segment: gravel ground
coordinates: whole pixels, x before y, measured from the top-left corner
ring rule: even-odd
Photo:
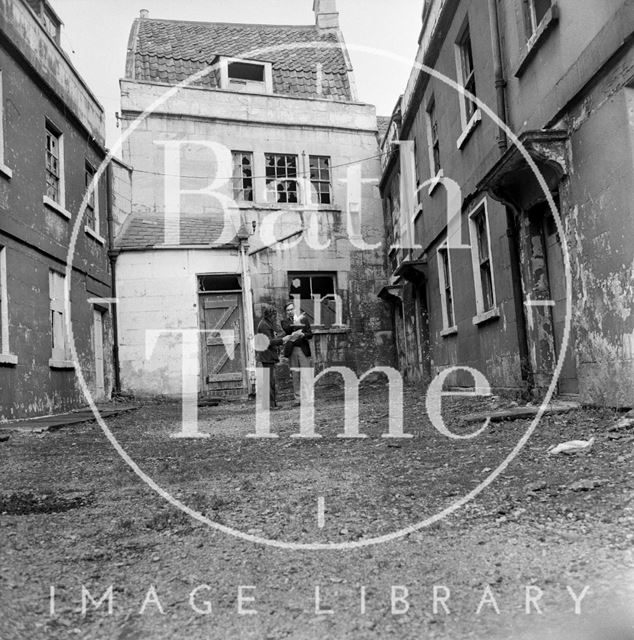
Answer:
[[[618,417],[608,410],[580,410],[544,418],[520,455],[479,496],[443,520],[391,542],[345,550],[291,550],[253,543],[211,528],[174,507],[141,480],[120,457],[97,424],[83,424],[44,434],[15,434],[0,446],[1,506],[0,639],[89,638],[125,640],[243,638],[334,638],[561,639],[622,640],[634,637],[628,617],[634,594],[634,431],[609,432]],[[531,423],[525,420],[493,424],[474,440],[454,440],[437,433],[426,416],[423,396],[409,388],[405,397],[405,430],[415,436],[408,441],[381,438],[387,427],[387,395],[375,389],[362,395],[361,429],[368,439],[347,440],[335,437],[343,430],[343,400],[330,397],[318,401],[316,424],[321,440],[290,439],[298,429],[298,410],[288,408],[271,414],[272,429],[281,437],[269,441],[244,437],[254,430],[254,404],[239,403],[200,408],[200,428],[212,434],[208,440],[181,440],[168,437],[179,428],[180,406],[156,403],[108,421],[111,431],[128,454],[160,487],[211,521],[250,535],[293,543],[363,542],[429,518],[475,488],[507,457]],[[494,407],[491,399],[445,400],[442,412],[450,429],[465,435],[474,429],[460,422],[466,412]],[[547,447],[567,440],[597,437],[591,451],[569,456],[548,456]],[[97,610],[86,595],[86,613],[82,616],[82,584],[97,601],[112,584],[112,612],[106,599]],[[323,528],[318,525],[318,498],[324,501]],[[577,616],[573,598],[587,588]],[[538,599],[526,614],[527,594]],[[51,615],[51,586],[54,590],[55,615]]]

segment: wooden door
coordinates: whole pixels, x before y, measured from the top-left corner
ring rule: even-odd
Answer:
[[[565,273],[562,246],[552,213],[548,211],[544,218],[544,240],[551,300],[553,304],[552,309],[552,317],[555,345],[557,357],[560,355],[566,321],[566,288]],[[576,361],[574,332],[572,322],[567,350],[558,382],[558,393],[562,395],[575,395],[579,392]]]
[[[201,335],[202,389],[205,395],[241,395],[246,389],[245,353],[244,336],[242,321],[242,310],[241,293],[206,293],[200,295],[200,321]],[[224,339],[221,334],[214,331],[232,332],[233,340]]]

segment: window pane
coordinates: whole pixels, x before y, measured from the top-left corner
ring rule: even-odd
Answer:
[[[537,25],[539,25],[545,16],[551,5],[551,0],[533,0],[534,4],[535,16]]]

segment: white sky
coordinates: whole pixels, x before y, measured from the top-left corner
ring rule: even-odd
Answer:
[[[178,19],[217,22],[288,24],[314,24],[313,0],[51,0],[52,5],[64,23],[61,44],[105,109],[107,121],[107,144],[111,147],[118,135],[114,113],[120,110],[119,80],[124,74],[126,50],[131,24],[142,8],[150,10],[150,18]],[[337,0],[341,24],[353,64],[360,101],[376,105],[378,115],[390,115],[397,98],[403,91],[414,60],[421,23],[422,0]],[[375,53],[354,49],[371,48]]]

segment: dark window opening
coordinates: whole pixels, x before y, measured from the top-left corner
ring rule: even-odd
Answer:
[[[527,37],[530,38],[536,31],[552,5],[552,0],[524,0],[525,12],[526,17]]]
[[[240,275],[215,275],[206,275],[198,276],[198,289],[200,293],[207,292],[238,291],[242,290]]]
[[[95,184],[95,188],[90,193],[86,207],[85,214],[85,225],[96,231],[97,231],[97,222],[95,200],[95,194],[97,187]],[[90,163],[86,162],[85,167],[85,188],[87,192],[95,175],[95,169]]]
[[[315,306],[315,301],[312,296],[320,296],[321,316],[321,321],[319,325],[328,327],[337,322],[336,313],[336,305],[334,296],[336,292],[335,275],[319,273],[305,274],[297,274],[289,273],[289,300],[295,300],[294,296],[299,295],[301,312],[305,313],[310,323],[315,324],[316,311]]]
[[[228,65],[228,76],[230,80],[234,80],[250,82],[258,82],[263,83],[265,79],[264,74],[264,66],[260,64],[256,64],[243,62],[230,62]]]

